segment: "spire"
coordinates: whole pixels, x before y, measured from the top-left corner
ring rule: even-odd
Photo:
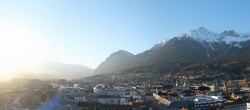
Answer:
[[[178,80],[176,80],[176,86],[178,86]]]
[[[189,81],[186,79],[183,84],[184,88],[185,87],[189,86]]]

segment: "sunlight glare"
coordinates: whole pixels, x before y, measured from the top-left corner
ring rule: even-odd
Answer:
[[[17,69],[27,67],[28,65],[32,65],[46,59],[46,52],[44,52],[45,49],[40,43],[35,37],[32,31],[28,28],[22,25],[15,24],[11,23],[0,23],[0,73],[1,79],[8,79],[12,77],[14,77],[9,74]]]

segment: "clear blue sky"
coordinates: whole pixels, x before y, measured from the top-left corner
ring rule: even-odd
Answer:
[[[134,54],[137,54],[149,49],[155,44],[165,39],[169,39],[182,33],[190,29],[197,28],[201,26],[207,27],[210,30],[216,32],[232,29],[239,32],[250,32],[250,0],[190,0],[108,0],[0,0],[0,23],[7,24],[17,25],[21,28],[26,27],[28,31],[33,33],[31,37],[39,41],[40,45],[43,45],[47,48],[46,55],[51,56],[50,60],[56,59],[55,61],[61,62],[82,64],[90,67],[95,68],[112,53],[119,50],[126,50]],[[1,37],[6,37],[2,35]]]

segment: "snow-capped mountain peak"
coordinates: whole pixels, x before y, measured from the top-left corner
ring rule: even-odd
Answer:
[[[198,42],[203,45],[207,49],[211,47],[213,51],[215,49],[213,46],[215,42],[216,44],[214,45],[229,44],[240,48],[242,47],[242,43],[240,42],[245,42],[249,40],[250,40],[250,33],[244,34],[240,34],[232,30],[227,30],[221,33],[216,33],[208,30],[208,29],[204,27],[200,27],[196,29],[192,29],[187,31],[176,37],[176,38],[180,40],[184,38],[190,38]],[[169,42],[169,40],[165,40],[161,42],[156,44],[152,47],[152,49],[163,46]]]
[[[212,32],[208,31],[205,27],[201,27],[197,29],[193,29],[186,32],[180,35],[179,37],[190,37],[196,40],[201,41],[211,42],[218,41],[217,33]]]
[[[227,30],[223,32],[218,34],[219,33],[212,32],[205,28],[205,27],[201,27],[197,29],[193,29],[186,32],[180,35],[179,37],[188,37],[192,38],[197,41],[202,42],[206,42],[210,43],[217,42],[225,42],[226,44],[235,43],[244,42],[248,40],[250,40],[250,34],[240,34],[232,30],[228,30],[227,32]]]

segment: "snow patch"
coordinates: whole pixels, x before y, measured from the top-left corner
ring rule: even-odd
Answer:
[[[210,56],[208,52],[207,53],[207,57],[210,58]]]
[[[156,44],[157,45],[162,46],[166,44],[169,40],[167,39],[164,40]]]
[[[242,48],[243,46],[238,43],[234,44],[235,48],[236,47]]]
[[[167,39],[165,40],[164,40],[154,45],[153,48],[155,48],[163,46],[170,40]]]
[[[225,36],[224,39],[221,39],[227,44],[229,44],[233,42],[243,42],[249,40],[250,40],[250,37],[239,37],[229,36]]]
[[[210,44],[209,44],[213,51],[214,50],[215,50],[213,46]]]
[[[148,56],[148,60],[150,58],[151,52],[149,52]]]

